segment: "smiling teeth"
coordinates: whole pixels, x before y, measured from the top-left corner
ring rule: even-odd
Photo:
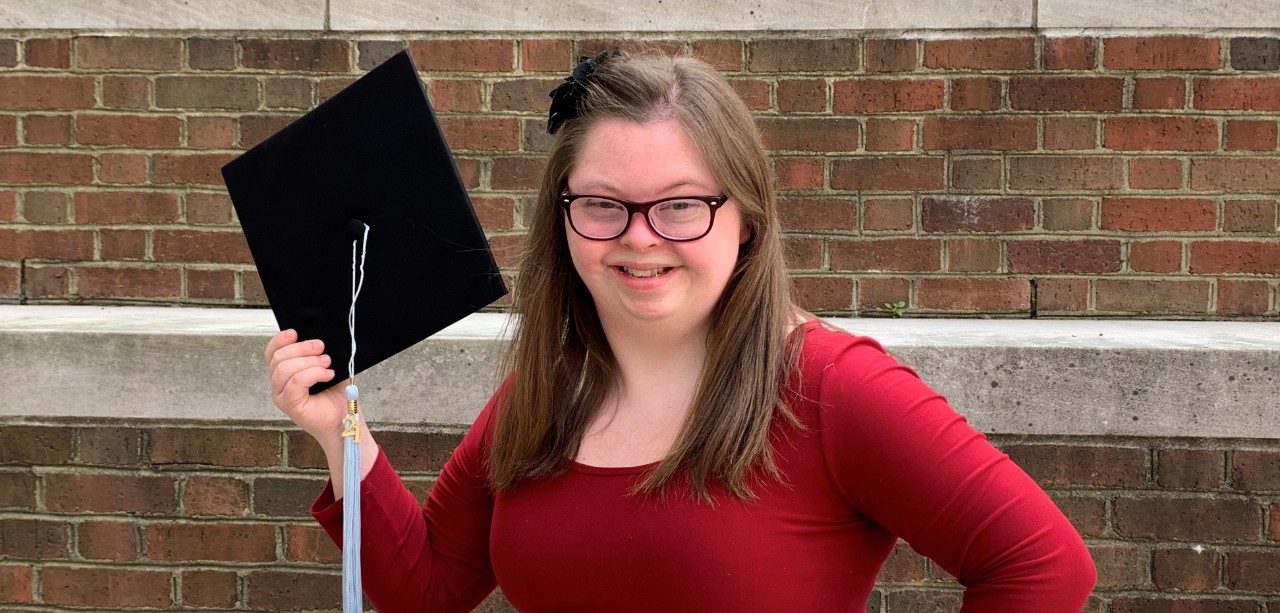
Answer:
[[[670,268],[640,269],[633,269],[623,266],[619,267],[623,272],[637,278],[647,278],[655,276],[667,271]]]

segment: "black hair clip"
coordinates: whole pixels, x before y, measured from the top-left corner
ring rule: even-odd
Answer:
[[[597,67],[613,54],[609,51],[602,51],[592,58],[582,57],[569,76],[549,94],[552,100],[550,107],[547,129],[548,134],[554,134],[560,127],[565,122],[578,117],[582,102],[587,93],[586,85],[593,75]]]

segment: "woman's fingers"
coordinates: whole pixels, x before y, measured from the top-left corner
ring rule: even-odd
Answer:
[[[264,351],[264,360],[269,363],[274,353],[282,347],[294,342],[297,334],[295,330],[291,329],[285,329],[276,334],[271,338]]]
[[[267,355],[268,367],[268,374],[274,379],[276,371],[280,365],[289,360],[301,357],[315,357],[323,355],[324,346],[323,342],[317,339],[288,344],[278,348],[272,353]]]
[[[273,398],[282,409],[290,408],[302,401],[309,393],[308,388],[317,382],[330,380],[335,374],[329,368],[331,360],[328,355],[304,355],[281,360],[278,356],[285,350],[281,350],[272,364],[273,368],[270,374]]]

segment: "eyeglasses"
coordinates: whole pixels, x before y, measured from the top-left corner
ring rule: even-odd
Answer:
[[[710,233],[716,210],[727,202],[727,196],[685,196],[666,198],[648,202],[634,202],[596,195],[574,194],[565,192],[560,197],[560,203],[567,213],[570,225],[576,233],[586,239],[602,241],[611,240],[625,234],[636,212],[642,214],[652,231],[659,236],[670,241],[693,241]]]

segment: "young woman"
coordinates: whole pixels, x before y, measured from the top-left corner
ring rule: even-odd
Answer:
[[[694,58],[603,55],[582,64],[555,94],[549,129],[556,134],[528,234],[513,306],[522,319],[510,353],[511,373],[478,417],[422,507],[406,490],[367,430],[363,432],[362,512],[365,523],[364,588],[382,611],[470,611],[497,585],[519,611],[843,612],[864,610],[878,570],[900,536],[966,585],[963,611],[1079,612],[1096,578],[1090,556],[1072,526],[1033,481],[873,340],[829,329],[793,305],[788,292],[771,169],[747,109],[720,75]],[[288,329],[273,338],[266,350],[276,404],[325,448],[333,477],[312,512],[337,541],[341,537],[342,480],[341,421],[346,409],[337,387],[309,397],[307,387],[334,376],[318,340],[299,343]]]

